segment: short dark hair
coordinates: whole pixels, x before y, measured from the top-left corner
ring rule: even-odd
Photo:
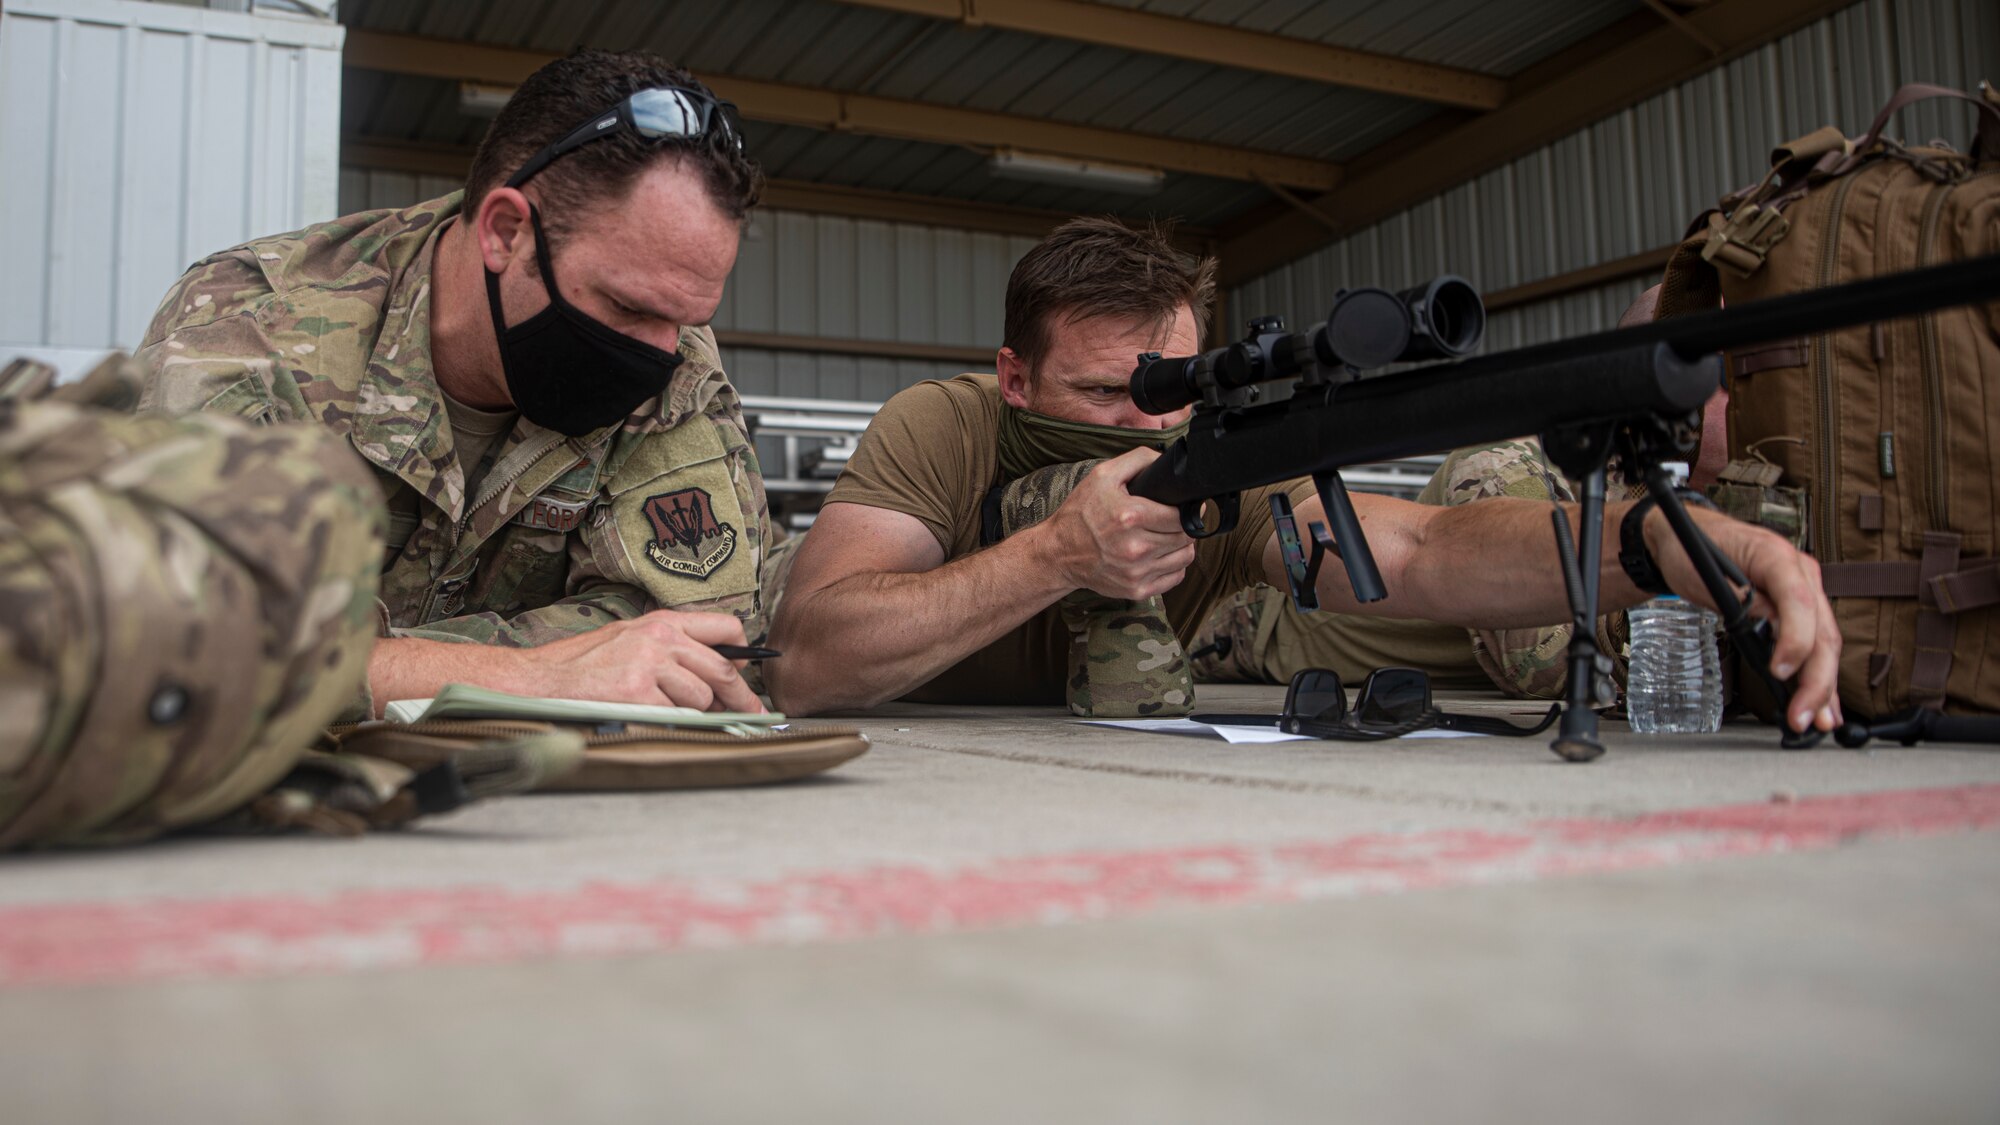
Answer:
[[[1006,292],[1003,344],[1032,367],[1048,349],[1055,316],[1073,320],[1109,316],[1168,324],[1183,303],[1194,313],[1198,341],[1203,336],[1215,289],[1216,259],[1183,253],[1171,244],[1171,228],[1155,224],[1135,229],[1108,217],[1085,217],[1063,223],[1020,259],[1012,272]]]
[[[582,123],[638,91],[658,87],[688,88],[713,99],[713,93],[687,72],[645,52],[615,52],[586,48],[540,67],[520,85],[491,124],[474,157],[466,182],[464,212],[472,215],[489,192],[502,185],[534,155]],[[542,217],[552,240],[596,203],[624,198],[644,170],[659,160],[693,161],[717,207],[739,221],[756,202],[764,180],[758,166],[742,153],[731,131],[713,127],[701,141],[650,141],[623,130],[618,136],[588,143],[561,156],[531,179],[548,205]]]

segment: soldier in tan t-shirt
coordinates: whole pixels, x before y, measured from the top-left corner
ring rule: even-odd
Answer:
[[[934,537],[948,559],[973,554],[980,546],[982,504],[1000,474],[996,435],[1004,402],[997,376],[970,373],[947,381],[928,381],[895,396],[878,415],[828,499],[829,504],[853,504],[912,516]],[[908,694],[907,699],[936,702],[1061,702],[1068,634],[1052,608],[1042,611]],[[1183,645],[1190,644],[1208,609],[1241,588],[1264,580],[1260,550],[1273,531],[1267,498],[1274,486],[1245,494],[1241,521],[1235,531],[1198,541],[1183,581],[1162,594],[1168,616]],[[1313,493],[1310,480],[1288,488],[1295,505]]]
[[[1140,603],[1160,595],[1175,636],[1189,640],[1206,608],[1252,582],[1287,585],[1263,492],[1244,497],[1242,524],[1230,535],[1191,541],[1173,508],[1131,495],[1126,487],[1184,427],[1188,416],[1146,416],[1131,402],[1127,382],[1138,353],[1194,354],[1202,345],[1198,310],[1212,297],[1214,262],[1189,260],[1156,232],[1130,230],[1113,221],[1079,219],[1057,229],[1018,263],[1008,285],[1004,346],[996,353],[997,378],[972,377],[912,387],[884,406],[799,550],[771,636],[786,656],[766,668],[774,703],[786,712],[811,713],[907,697],[937,700],[1043,703],[1061,697],[1060,652],[1044,612],[1079,590]],[[1543,625],[1567,619],[1567,600],[1549,540],[1548,504],[1498,497],[1452,508],[1363,494],[1353,498],[1390,596],[1360,607],[1337,560],[1322,568],[1316,591],[1327,609],[1485,628]],[[1741,567],[1778,623],[1774,671],[1798,675],[1793,720],[1830,730],[1839,720],[1833,689],[1840,640],[1814,564],[1773,534],[1711,513],[1695,512],[1705,534]],[[1098,461],[1045,517],[981,548],[982,505],[988,490],[1053,465]],[[1706,602],[1698,577],[1659,512],[1648,512],[1641,527],[1647,547],[1673,589]],[[1609,611],[1646,598],[1618,562],[1617,536],[1608,536],[1600,567],[1602,606]],[[1300,525],[1324,518],[1317,499],[1302,483],[1292,493]],[[1616,527],[1631,505],[1607,505],[1606,523]]]

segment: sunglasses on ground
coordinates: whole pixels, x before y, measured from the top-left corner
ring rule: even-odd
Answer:
[[[1445,729],[1483,735],[1522,737],[1544,732],[1560,715],[1560,705],[1553,705],[1537,724],[1524,727],[1495,716],[1448,713],[1436,708],[1429,678],[1421,669],[1386,667],[1371,672],[1361,686],[1351,711],[1342,679],[1333,670],[1318,668],[1300,670],[1291,680],[1277,725],[1288,733],[1338,740],[1379,740],[1393,738],[1424,729]]]
[[[557,141],[539,151],[505,182],[507,187],[518,188],[560,156],[593,141],[628,131],[648,140],[700,140],[715,128],[742,150],[741,133],[734,120],[735,107],[694,90],[674,87],[662,87],[638,91],[582,124]]]

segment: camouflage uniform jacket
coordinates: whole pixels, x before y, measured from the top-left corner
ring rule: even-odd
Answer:
[[[373,469],[392,510],[415,514],[392,524],[379,591],[384,634],[529,647],[662,607],[732,612],[754,639],[765,631],[758,580],[768,512],[755,455],[710,331],[690,328],[680,337],[684,361],[664,396],[641,405],[623,422],[574,439],[520,419],[494,450],[471,498],[431,360],[430,305],[433,251],[463,199],[457,193],[397,211],[366,212],[232,248],[197,262],[165,297],[137,356],[147,375],[141,409],[220,412],[268,421],[313,420],[345,436]]]

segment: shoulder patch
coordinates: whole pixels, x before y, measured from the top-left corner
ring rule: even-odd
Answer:
[[[734,554],[740,536],[739,529],[718,519],[708,489],[691,487],[647,497],[642,508],[656,535],[645,547],[647,557],[666,574],[705,581]]]

